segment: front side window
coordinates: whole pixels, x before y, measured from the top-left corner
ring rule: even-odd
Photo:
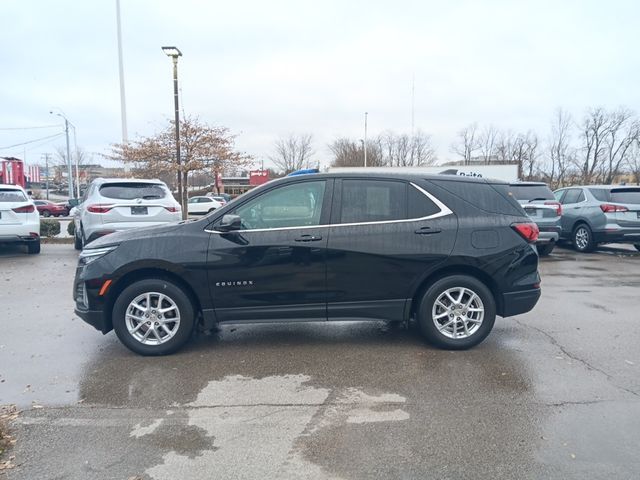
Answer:
[[[309,226],[319,225],[321,217],[326,181],[322,181],[311,181],[298,183],[277,188],[249,201],[235,210],[235,214],[241,218],[243,230]]]
[[[407,219],[407,203],[406,184],[400,181],[368,180],[342,180],[342,192],[339,223],[361,223]]]

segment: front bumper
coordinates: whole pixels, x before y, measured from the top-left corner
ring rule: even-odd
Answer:
[[[104,317],[104,312],[100,311],[90,310],[84,310],[80,309],[76,306],[74,310],[75,314],[87,323],[103,333],[104,334],[108,333],[112,329],[111,325],[108,325]]]
[[[541,289],[538,288],[520,291],[505,293],[502,298],[502,317],[508,317],[518,315],[532,310],[538,301],[541,295]]]

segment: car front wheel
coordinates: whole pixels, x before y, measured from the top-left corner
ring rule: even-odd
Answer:
[[[580,224],[576,226],[573,232],[572,239],[575,250],[583,253],[590,252],[594,250],[595,246],[591,229],[585,224]]]
[[[112,320],[114,329],[121,342],[128,348],[134,352],[144,356],[166,355],[174,352],[184,345],[192,334],[195,318],[195,313],[191,302],[188,296],[181,287],[169,281],[161,279],[147,279],[138,281],[125,288],[116,299],[113,309]]]
[[[440,279],[428,288],[420,303],[418,313],[418,321],[423,334],[429,342],[441,348],[457,350],[470,348],[482,342],[491,331],[495,321],[496,312],[495,301],[491,292],[483,283],[476,278],[464,275],[454,275]]]

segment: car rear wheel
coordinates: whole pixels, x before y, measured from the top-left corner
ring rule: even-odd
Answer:
[[[48,210],[44,210],[42,213],[43,218],[44,217],[48,217],[47,218],[51,216],[51,214]]]
[[[75,250],[82,250],[83,246],[83,241],[81,237],[82,234],[76,229],[74,233],[74,246]]]
[[[39,239],[36,241],[30,241],[27,245],[27,250],[28,254],[39,254],[41,250],[41,244]]]
[[[593,237],[592,232],[588,225],[584,224],[580,224],[575,227],[573,232],[572,239],[574,249],[580,252],[584,253],[593,251],[595,247],[595,243],[593,241]]]
[[[454,275],[440,279],[428,288],[420,303],[418,313],[418,322],[424,335],[429,342],[441,348],[457,350],[470,348],[482,342],[491,331],[495,321],[496,312],[495,301],[491,292],[483,283],[476,278],[464,275]]]
[[[124,345],[135,353],[146,356],[165,355],[175,352],[187,342],[192,333],[195,320],[195,313],[191,302],[187,294],[177,285],[169,281],[161,279],[148,279],[136,282],[124,289],[119,295],[114,303],[112,318],[113,326],[117,336]]]
[[[538,245],[536,246],[539,256],[546,256],[550,254],[553,250],[555,246],[556,245],[552,242],[549,243],[544,245]]]

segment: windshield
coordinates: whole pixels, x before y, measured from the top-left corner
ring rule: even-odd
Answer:
[[[555,200],[552,191],[545,185],[510,185],[509,189],[517,200],[523,201],[542,200]]]
[[[0,189],[0,202],[4,202],[6,203],[11,202],[15,202],[26,201],[27,199],[22,191],[13,189]]]
[[[160,199],[165,197],[167,193],[165,187],[161,184],[139,183],[113,183],[109,184],[105,184],[100,187],[100,195],[109,198],[123,200],[131,200],[139,198],[152,200],[153,199]]]

